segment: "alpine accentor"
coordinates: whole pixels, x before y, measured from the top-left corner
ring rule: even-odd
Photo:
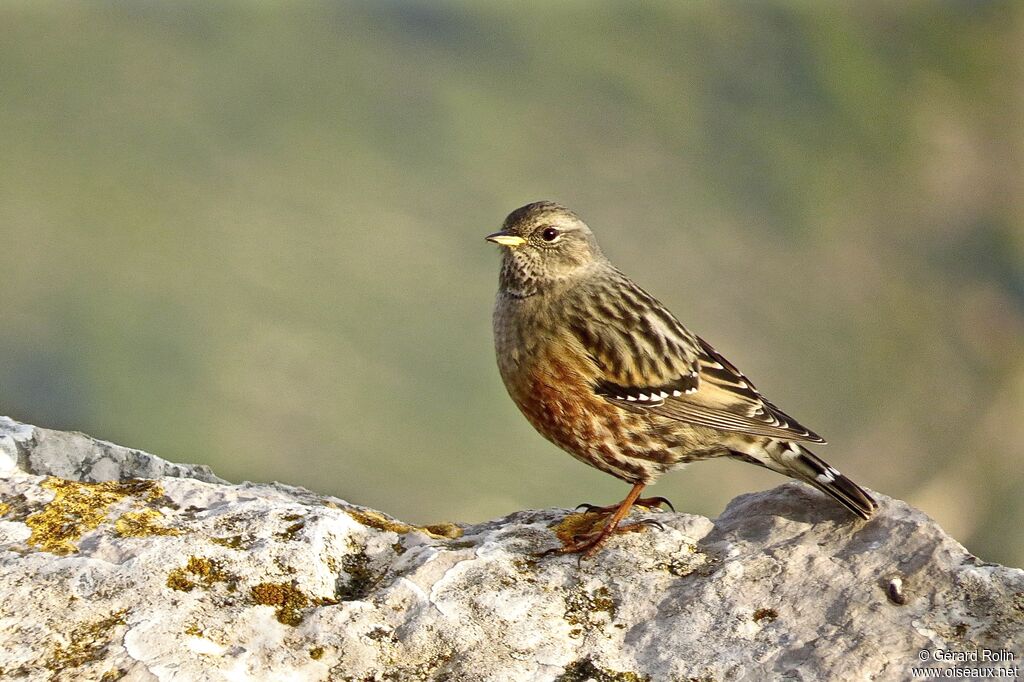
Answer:
[[[763,397],[751,382],[713,347],[684,327],[665,307],[608,262],[587,225],[568,208],[544,200],[517,209],[507,217],[500,231],[486,238],[504,247],[493,323],[497,360],[502,378],[512,399],[537,431],[577,459],[634,485],[623,503],[599,510],[608,515],[602,527],[558,551],[592,553],[611,533],[635,528],[637,524],[618,526],[634,504],[657,504],[662,499],[639,500],[641,490],[664,472],[691,462],[725,455],[762,466],[808,483],[828,494],[853,513],[867,520],[878,506],[867,492],[799,443],[823,441]]]

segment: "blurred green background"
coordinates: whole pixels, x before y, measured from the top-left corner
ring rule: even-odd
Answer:
[[[818,451],[860,483],[920,506],[983,559],[1024,565],[1024,14],[1014,2],[812,3],[523,3],[383,2],[313,4],[92,2],[0,4],[0,413],[40,425],[83,431],[180,461],[209,463],[224,478],[297,483],[418,522],[483,520],[522,508],[617,502],[628,486],[578,463],[536,435],[507,398],[494,365],[490,321],[499,254],[481,238],[520,204],[545,197],[568,204],[590,221],[610,258],[734,361],[779,405],[832,442]],[[712,462],[668,475],[653,489],[683,510],[715,516],[737,494],[782,483],[779,476],[734,462]]]

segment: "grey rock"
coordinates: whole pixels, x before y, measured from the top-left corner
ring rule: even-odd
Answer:
[[[139,450],[124,447],[80,433],[59,431],[22,424],[7,417],[0,416],[0,455],[14,461],[19,469],[27,473],[45,476],[54,476],[71,480],[90,482],[108,481],[129,478],[185,477],[208,482],[227,483],[218,477],[205,465],[176,464]]]
[[[796,483],[736,498],[716,521],[688,514],[638,510],[665,527],[616,536],[592,559],[536,554],[561,544],[560,536],[589,517],[560,509],[524,511],[478,525],[417,527],[343,500],[280,484],[227,484],[202,467],[179,465],[78,434],[64,434],[0,419],[0,678],[35,680],[623,680],[906,680],[917,666],[1020,670],[1024,632],[1024,571],[980,562],[918,510],[879,494],[879,514],[868,523],[854,521],[815,491]]]

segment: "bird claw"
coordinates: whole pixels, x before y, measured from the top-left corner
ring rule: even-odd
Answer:
[[[580,540],[564,546],[552,548],[536,554],[534,556],[541,558],[557,554],[578,554],[580,563],[584,558],[590,558],[614,534],[638,532],[650,527],[654,527],[661,531],[666,531],[666,526],[656,519],[642,519],[633,523],[618,526],[613,529],[603,529],[598,532],[583,536]]]
[[[654,497],[640,499],[635,502],[633,506],[641,506],[650,509],[655,509],[664,505],[674,512],[676,511],[673,504],[665,497],[658,496]],[[619,505],[603,506],[599,506],[588,503],[582,503],[574,507],[576,511],[583,510],[583,513],[612,513]]]
[[[648,519],[642,519],[628,527],[631,528],[637,526],[647,526],[657,528],[658,530],[663,532],[667,530],[665,525],[661,522],[655,519],[646,518]]]
[[[578,554],[578,563],[581,563],[583,559],[589,558],[606,542],[610,534],[601,537],[560,547],[552,548],[534,555],[541,558],[553,555]]]
[[[663,505],[668,507],[672,512],[676,511],[671,501],[666,498],[661,496],[646,498],[637,501],[637,505],[652,509],[657,508]]]

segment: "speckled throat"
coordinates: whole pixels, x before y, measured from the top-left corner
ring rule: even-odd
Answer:
[[[508,250],[503,255],[499,278],[499,291],[516,298],[523,298],[535,295],[539,290],[538,281],[541,274],[542,265],[537,259],[522,251]]]

